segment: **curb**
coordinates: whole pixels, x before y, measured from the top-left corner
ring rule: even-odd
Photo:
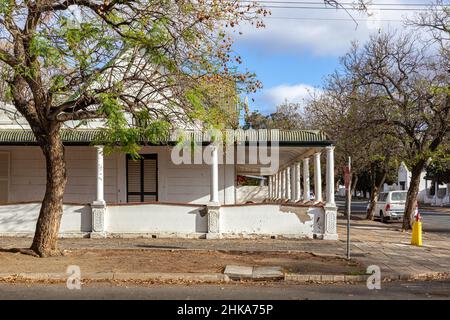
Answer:
[[[316,275],[310,274],[312,275],[304,274],[285,274],[284,281],[303,283],[312,282],[328,282],[337,283],[342,282],[340,283],[349,282],[365,282],[370,275]]]
[[[229,282],[234,280],[230,276],[220,273],[199,274],[193,273],[139,273],[106,272],[102,273],[87,273],[81,276],[81,280],[106,281],[179,281],[202,282]],[[283,278],[245,279],[252,281],[279,281],[301,283],[308,283],[312,282],[323,283],[357,283],[366,282],[370,275],[333,275],[303,274],[286,273]],[[65,273],[0,273],[0,281],[8,281],[14,280],[21,281],[66,281],[69,276]],[[381,281],[416,280],[446,279],[450,277],[450,273],[434,272],[429,273],[413,274],[414,273],[391,274],[383,277]],[[235,279],[238,282],[243,279]]]
[[[226,282],[230,281],[229,276],[219,273],[204,274],[186,273],[124,273],[118,272],[114,273],[108,272],[103,273],[86,273],[81,275],[81,280],[107,280],[130,281],[186,281],[209,282]],[[12,274],[6,273],[0,273],[0,281],[5,280],[11,280],[11,279],[28,281],[26,280],[43,281],[65,281],[68,279],[69,275],[65,273],[16,273]]]
[[[370,275],[316,275],[294,274],[285,274],[284,280],[291,282],[303,283],[312,282],[326,282],[331,283],[366,282]],[[421,273],[417,274],[411,273],[389,274],[386,276],[382,277],[381,281],[385,282],[388,281],[395,281],[402,280],[406,281],[411,280],[430,280],[438,278],[441,279],[445,279],[450,277],[450,273],[434,272],[430,272],[428,273]]]

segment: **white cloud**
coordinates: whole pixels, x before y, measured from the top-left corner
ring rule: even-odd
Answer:
[[[264,89],[261,94],[256,97],[254,109],[258,110],[263,113],[269,113],[275,111],[277,106],[285,102],[286,101],[292,103],[299,103],[304,105],[306,100],[312,96],[321,92],[321,90],[308,84],[298,83],[300,84],[283,84],[268,88]]]
[[[397,21],[384,21],[388,20],[400,20],[408,15],[410,17],[417,12],[411,11],[387,11],[373,10],[369,8],[370,17],[366,13],[351,11],[352,16],[358,20],[358,28],[347,13],[342,10],[312,10],[290,9],[271,9],[272,15],[265,19],[266,28],[258,29],[248,25],[244,25],[239,28],[244,33],[238,40],[239,44],[250,47],[256,47],[268,53],[275,52],[309,52],[319,56],[337,56],[345,54],[352,40],[363,41],[369,38],[370,34],[376,32],[380,29],[404,29],[404,25]],[[407,3],[407,0],[393,1],[389,3]],[[333,21],[320,19],[346,19],[346,21]],[[306,20],[296,20],[298,17]]]
[[[305,98],[308,98],[316,89],[310,85],[304,84],[297,84],[291,85],[287,84],[284,84],[269,88],[264,91],[262,95],[264,100],[268,103],[275,106],[280,104],[287,100],[288,102],[299,103],[303,102]]]

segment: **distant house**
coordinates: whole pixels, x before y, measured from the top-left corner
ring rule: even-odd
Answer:
[[[205,132],[185,130],[186,135],[195,143],[199,144],[203,154],[209,152],[210,163],[175,163],[173,158],[176,139],[143,146],[140,159],[135,160],[123,153],[104,154],[103,146],[92,144],[101,132],[101,125],[94,122],[82,127],[61,129],[65,146],[68,180],[64,197],[65,206],[60,230],[61,236],[142,236],[207,237],[211,238],[257,236],[315,237],[329,239],[337,239],[336,224],[336,208],[334,198],[334,148],[324,133],[317,131],[253,131],[235,130],[231,132],[233,139],[231,149],[228,145],[226,153],[211,144],[211,139]],[[0,119],[0,235],[29,235],[33,234],[45,188],[45,160],[31,131],[23,119],[2,113]],[[259,203],[243,204],[237,197],[237,175],[265,175],[268,181],[267,191],[268,197]],[[315,184],[318,188],[315,201],[310,201],[310,157],[314,162]],[[320,163],[325,157],[327,162],[326,198],[322,199]],[[261,153],[267,145],[275,162],[276,155],[277,166],[273,167],[262,160]],[[229,162],[227,156],[232,150],[235,155]],[[249,155],[256,151],[256,161]],[[300,178],[305,188],[301,190]],[[243,157],[244,162],[238,160]]]
[[[426,173],[424,170],[421,175],[419,187],[418,201],[422,203],[438,206],[449,205],[450,203],[450,184],[438,184],[436,183],[432,184],[432,181],[426,179]],[[384,191],[393,190],[408,190],[410,185],[411,177],[411,173],[405,164],[402,162],[398,170],[398,180],[397,184],[390,185],[384,184]]]

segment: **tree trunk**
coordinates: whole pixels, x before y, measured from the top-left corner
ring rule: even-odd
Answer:
[[[370,203],[368,211],[366,217],[367,220],[373,220],[374,218],[376,205],[377,203],[377,199],[381,189],[386,179],[387,173],[383,172],[379,181],[376,181],[378,176],[376,173],[374,176],[374,180],[372,186],[372,192],[370,193],[370,197],[369,199]]]
[[[356,188],[358,180],[358,175],[356,174],[354,174],[351,188],[351,192],[355,197],[356,195]]]
[[[412,223],[415,209],[417,201],[418,191],[419,193],[420,178],[421,174],[426,163],[425,161],[419,161],[412,169],[411,176],[411,180],[407,195],[405,210],[403,218],[403,223],[402,230],[410,230],[412,227]]]
[[[66,174],[66,168],[64,156],[64,149],[58,128],[54,130],[49,134],[37,136],[46,161],[46,189],[44,198],[41,206],[31,250],[42,257],[52,255],[57,250],[57,239],[63,211],[63,199],[65,187],[67,179]]]
[[[367,212],[366,219],[368,220],[372,220],[374,219],[375,209],[377,202],[377,198],[379,193],[379,189],[376,187],[374,187],[370,195],[370,200],[369,208]]]
[[[350,183],[348,191],[347,188],[345,194],[346,199],[345,204],[344,216],[348,217],[349,213],[348,210],[349,203],[351,203],[352,193],[351,195],[352,185],[352,178],[350,178]]]

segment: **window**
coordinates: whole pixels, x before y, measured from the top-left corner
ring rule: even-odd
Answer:
[[[391,196],[391,201],[406,201],[407,192],[393,192]]]
[[[157,171],[157,154],[143,154],[140,159],[134,160],[129,156],[127,156],[127,202],[142,202],[157,201],[158,197],[157,190],[158,190]]]
[[[382,202],[386,201],[387,195],[387,193],[380,193],[378,197],[378,201]]]
[[[0,152],[0,203],[4,203],[8,202],[9,190],[9,153],[5,152]]]

